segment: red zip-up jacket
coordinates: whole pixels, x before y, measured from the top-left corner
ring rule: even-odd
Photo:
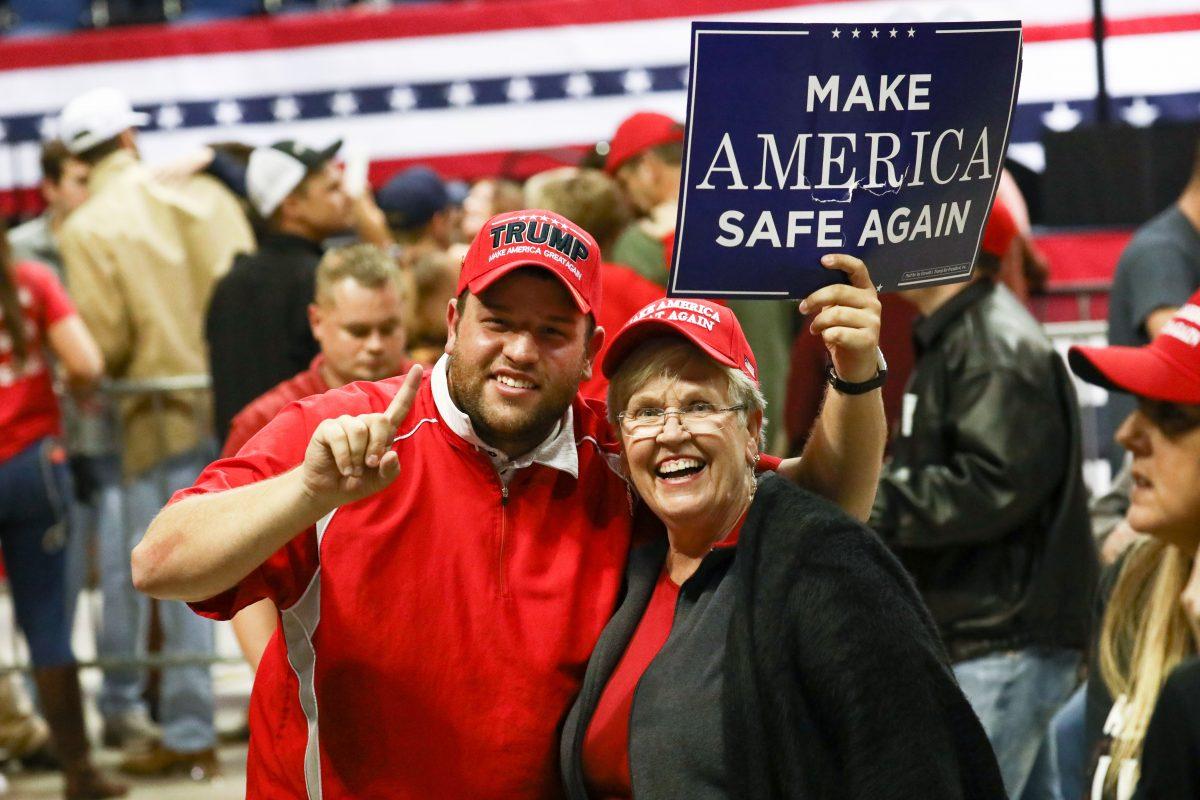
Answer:
[[[557,729],[578,690],[590,652],[614,608],[631,536],[631,500],[625,483],[610,466],[614,446],[601,412],[577,397],[571,410],[578,474],[537,462],[515,470],[505,488],[486,453],[451,430],[439,413],[427,375],[394,443],[403,471],[390,488],[337,510],[288,544],[231,590],[192,606],[204,616],[224,620],[264,596],[281,608],[281,625],[264,654],[252,696],[247,796],[251,798],[545,798],[561,796],[556,763]],[[289,405],[236,455],[208,466],[195,485],[172,499],[232,488],[283,473],[299,464],[315,427],[325,418],[384,411],[404,379],[400,377],[375,383],[357,383]]]

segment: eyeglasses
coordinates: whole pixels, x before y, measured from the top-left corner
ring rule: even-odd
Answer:
[[[1181,404],[1144,398],[1139,398],[1138,403],[1139,410],[1151,423],[1157,427],[1168,437],[1174,437],[1185,433],[1200,426],[1200,412],[1195,407]]]
[[[656,437],[664,429],[668,416],[676,416],[680,424],[692,435],[710,434],[720,430],[725,413],[747,409],[745,403],[724,407],[718,407],[710,403],[699,402],[690,404],[678,409],[669,409],[650,407],[640,408],[633,411],[620,412],[618,416],[623,432],[633,440]]]

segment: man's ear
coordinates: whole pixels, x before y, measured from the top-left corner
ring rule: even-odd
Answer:
[[[606,337],[606,330],[601,326],[597,326],[593,331],[587,346],[587,359],[584,371],[583,370],[582,380],[589,380],[599,367],[595,360],[601,349]]]
[[[318,328],[322,320],[322,312],[318,304],[314,303],[310,303],[307,308],[307,317],[314,339],[318,338]]]
[[[39,185],[40,193],[47,204],[52,206],[57,198],[59,186],[47,178],[43,178]]]
[[[456,343],[457,335],[457,329],[460,319],[460,315],[457,306],[457,298],[452,298],[448,301],[447,310],[447,339],[444,350],[447,355],[452,355]]]

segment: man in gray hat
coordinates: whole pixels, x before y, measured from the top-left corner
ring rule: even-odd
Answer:
[[[215,180],[197,175],[176,189],[159,183],[139,161],[136,128],[148,122],[148,115],[132,110],[127,98],[114,88],[99,88],[73,99],[60,114],[60,135],[69,152],[91,167],[88,199],[64,222],[59,241],[70,287],[81,316],[102,349],[110,378],[139,381],[206,373],[201,317],[216,279],[226,272],[236,252],[253,249],[253,235],[236,198]],[[190,484],[214,451],[209,433],[197,423],[209,414],[208,398],[195,393],[170,394],[157,410],[144,395],[127,397],[119,406],[128,526],[115,541],[101,541],[101,577],[105,603],[98,645],[102,658],[133,658],[143,650],[148,612],[147,600],[132,589],[128,555],[169,492]],[[212,685],[207,663],[164,669],[161,691],[162,740],[128,758],[122,769],[143,775],[179,770],[199,777],[215,771]],[[134,669],[108,669],[99,702],[110,742],[125,743],[147,732],[142,671]],[[178,603],[162,603],[158,609],[164,636],[164,653],[173,656],[206,656],[212,652],[212,628]]]

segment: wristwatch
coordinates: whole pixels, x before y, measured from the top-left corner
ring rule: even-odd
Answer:
[[[863,382],[849,382],[842,379],[837,373],[832,363],[827,366],[827,381],[834,390],[844,395],[860,395],[879,388],[885,383],[887,375],[887,365],[881,350],[877,346],[877,372],[875,376]]]

